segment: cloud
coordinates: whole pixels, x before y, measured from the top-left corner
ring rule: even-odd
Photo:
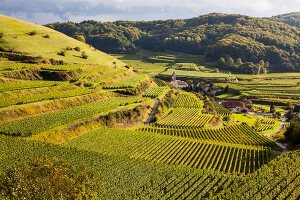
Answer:
[[[185,18],[194,17],[202,14],[206,14],[212,12],[237,13],[253,16],[270,16],[295,11],[300,11],[300,0],[253,0],[249,1],[239,0],[184,0],[109,0],[37,0],[1,0],[0,12],[4,14],[39,23],[47,23],[59,21],[80,21],[88,19],[92,19],[102,21],[125,20],[150,20],[157,19],[180,18]]]

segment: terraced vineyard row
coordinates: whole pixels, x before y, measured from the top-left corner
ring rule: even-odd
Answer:
[[[169,128],[165,128],[143,127],[138,130],[159,134],[191,138],[202,140],[211,140],[229,143],[243,144],[248,145],[258,146],[277,147],[275,143],[265,137],[258,134],[251,128],[245,124],[235,125],[219,128],[200,128],[202,129],[194,128],[185,128],[181,129]]]
[[[155,88],[151,88],[146,91],[143,95],[143,97],[146,97],[155,98],[159,97],[163,95],[167,89],[167,87],[153,87]]]
[[[273,125],[265,124],[261,124],[257,127],[259,128],[254,129],[259,132],[260,132],[272,129],[273,127]]]
[[[76,106],[84,105],[85,104],[95,102],[99,100],[101,100],[115,97],[115,94],[107,92],[100,92],[98,93],[94,92],[94,93],[86,95],[77,96],[73,97],[63,98],[52,100],[40,101],[38,102],[21,105],[17,105],[4,108],[0,109],[0,124],[5,122],[27,117],[40,114],[43,114]]]
[[[0,78],[0,92],[10,91],[17,90],[34,88],[49,87],[58,85],[65,84],[60,82],[54,81],[33,81],[17,80],[4,78]]]
[[[175,108],[177,109],[173,109],[171,114],[160,120],[154,124],[153,125],[157,127],[167,128],[168,127],[174,127],[178,128],[189,127],[202,127],[207,123],[213,118],[213,115],[205,114],[201,114],[201,113],[199,109],[185,108]]]
[[[41,156],[55,157],[66,160],[74,165],[84,165],[95,171],[94,175],[96,179],[100,178],[103,182],[104,187],[101,191],[101,199],[133,199],[137,197],[143,197],[146,199],[176,199],[174,197],[182,197],[190,195],[191,197],[196,193],[203,195],[203,197],[218,193],[231,186],[233,182],[240,179],[236,176],[232,176],[215,172],[193,169],[168,166],[161,164],[154,164],[147,162],[142,162],[132,159],[126,159],[120,156],[109,156],[98,153],[93,148],[91,151],[81,150],[81,145],[93,147],[94,145],[101,149],[109,148],[112,143],[117,141],[126,143],[126,136],[123,140],[114,138],[106,139],[116,132],[113,131],[103,137],[99,133],[90,137],[90,141],[84,140],[73,145],[69,148],[65,148],[60,145],[54,145],[12,137],[5,137],[0,135],[1,148],[0,149],[0,157],[2,169],[6,170],[23,162],[28,162],[28,159],[35,159]],[[216,182],[216,180],[221,180],[212,187],[213,183],[208,185],[208,182]],[[193,186],[197,186],[194,193],[192,192]],[[96,143],[102,141],[102,137],[105,141],[102,143]],[[90,136],[88,134],[82,137],[85,138]],[[92,165],[87,165],[87,163],[92,163]],[[97,140],[100,135],[101,139]],[[69,142],[73,144],[73,140]],[[18,160],[11,158],[16,158],[17,156]]]
[[[300,162],[300,151],[294,151],[281,156],[274,160],[269,163],[268,165],[264,166],[250,177],[243,180],[243,184],[239,184],[235,183],[232,188],[231,188],[223,195],[218,196],[216,199],[244,199],[248,200],[253,199],[283,199],[296,200],[300,198],[300,170],[299,166]]]
[[[260,132],[272,129],[274,127],[276,120],[277,119],[272,118],[264,117],[262,118],[258,118],[257,121],[259,124],[259,126],[254,129],[259,132]]]
[[[0,124],[0,133],[8,135],[15,135],[26,136],[36,134],[43,131],[46,131],[55,127],[63,125],[78,119],[94,115],[100,113],[106,112],[112,109],[117,108],[120,106],[129,104],[143,101],[143,98],[135,97],[129,97],[123,98],[116,98],[105,100],[101,100],[83,105],[73,107],[55,112],[37,116],[26,119],[18,120],[11,122]]]
[[[191,174],[179,177],[176,179],[172,179],[166,180],[163,184],[159,186],[160,190],[164,192],[157,198],[162,199],[191,199],[211,198],[213,194],[217,194],[217,193],[230,187],[237,178],[234,176],[223,176],[219,174],[211,172],[199,172],[195,173],[191,173]]]
[[[228,110],[228,109],[221,106],[217,104],[213,104],[215,105],[213,106],[217,113],[218,114],[222,116],[227,116],[231,115],[231,111]]]
[[[228,173],[246,174],[254,171],[270,160],[271,154],[270,149],[262,147],[243,146],[218,144],[214,143],[209,143],[192,140],[179,139],[170,137],[166,137],[158,140],[156,139],[145,141],[144,145],[136,149],[136,151],[129,157],[136,159],[143,159],[155,162],[185,166],[195,168],[206,169]]]
[[[191,93],[182,93],[184,94],[179,94],[174,106],[174,108],[203,108],[203,103],[198,97]]]
[[[115,83],[113,83],[109,85],[102,87],[105,89],[120,89],[129,88],[133,88],[137,86],[147,79],[149,77],[145,75],[136,75],[133,77],[129,77],[124,80],[121,80]]]
[[[86,88],[80,87],[73,85],[65,85],[63,86],[59,86],[47,87],[32,89],[27,89],[15,91],[12,91],[0,93],[0,107],[4,107],[19,104],[23,104],[27,103],[40,101],[45,100],[51,100],[60,98],[64,98],[68,97],[77,96],[83,95],[91,93],[96,91]]]
[[[164,87],[168,85],[166,82],[156,78],[154,78],[155,83],[160,87]]]
[[[261,119],[261,123],[263,124],[272,125],[276,122],[276,119],[272,118],[265,117]]]

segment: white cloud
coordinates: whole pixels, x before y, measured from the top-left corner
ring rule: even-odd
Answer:
[[[29,0],[1,0],[0,12],[12,16],[17,16],[23,19],[41,23],[45,23],[58,21],[72,20],[79,21],[87,19],[91,19],[104,21],[119,20],[149,20],[156,19],[179,18],[187,18],[209,13],[212,12],[237,13],[253,16],[269,16],[296,11],[300,11],[300,0],[215,0],[135,0],[51,0]]]

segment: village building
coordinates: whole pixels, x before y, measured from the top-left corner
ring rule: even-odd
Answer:
[[[182,88],[187,88],[189,86],[185,81],[177,80],[176,78],[176,74],[174,71],[171,78],[171,80],[170,84],[175,87]]]
[[[235,112],[242,113],[247,113],[252,111],[252,101],[247,99],[244,99],[240,100],[230,100],[222,101],[221,105],[226,108],[231,110]]]

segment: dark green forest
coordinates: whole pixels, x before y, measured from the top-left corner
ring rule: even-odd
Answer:
[[[89,44],[103,51],[111,53],[129,53],[134,52],[141,48],[154,51],[163,51],[167,50],[172,51],[200,55],[204,55],[205,61],[214,63],[217,67],[239,72],[244,70],[235,69],[244,63],[248,66],[254,66],[261,62],[267,63],[268,71],[275,72],[285,72],[300,71],[300,28],[269,19],[248,17],[243,15],[236,15],[214,13],[189,19],[146,21],[139,21],[135,22],[127,21],[106,22],[88,21],[77,23],[70,22],[49,24],[47,26],[57,30],[75,38],[84,39]],[[223,66],[221,61],[224,59],[237,61],[240,63],[229,63]]]

